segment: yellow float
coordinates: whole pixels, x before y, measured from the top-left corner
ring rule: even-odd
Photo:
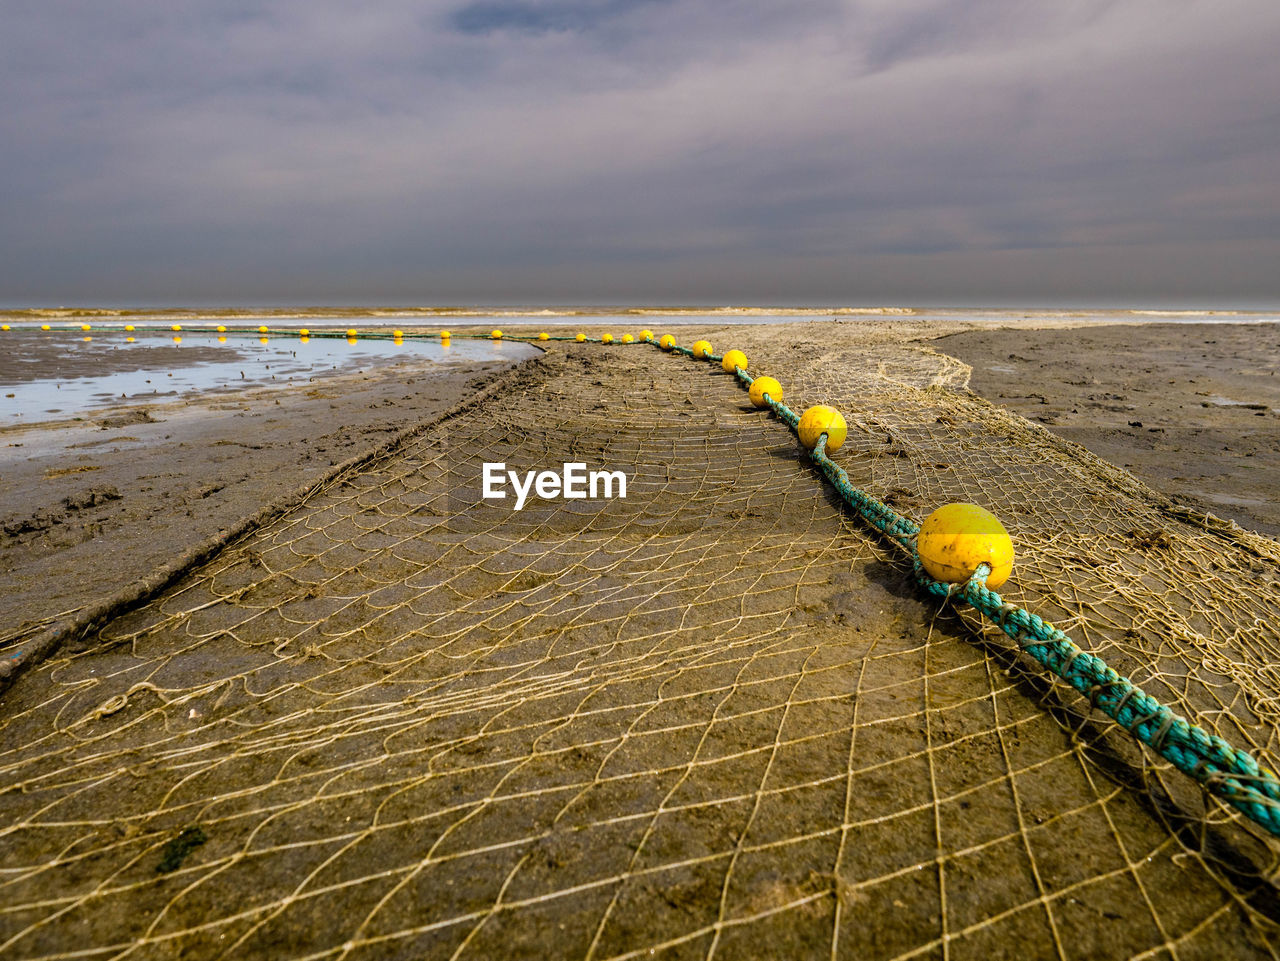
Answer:
[[[749,397],[754,405],[759,408],[765,408],[769,406],[763,395],[768,394],[770,399],[776,403],[782,402],[783,390],[780,384],[776,379],[766,376],[762,376],[754,379],[749,388]]]
[[[815,448],[821,435],[825,433],[827,437],[825,449],[828,453],[838,450],[846,438],[847,428],[844,418],[836,408],[825,405],[816,405],[806,410],[801,416],[798,427],[799,438],[803,446],[810,450]]]
[[[1004,584],[1012,572],[1014,551],[1011,539],[1001,523],[994,515],[977,505],[966,503],[952,503],[936,509],[924,521],[917,536],[917,549],[922,565],[927,573],[937,580],[949,583],[961,583],[970,579],[980,564],[988,564],[992,568],[985,585],[994,590]]]

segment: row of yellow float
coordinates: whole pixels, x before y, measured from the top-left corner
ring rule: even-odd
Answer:
[[[950,504],[933,511],[920,527],[916,547],[925,570],[938,581],[958,583],[968,580],[982,563],[992,570],[985,583],[992,590],[1002,585],[1011,573],[1014,553],[1011,539],[997,518],[982,508],[971,504]],[[847,425],[840,411],[828,405],[814,405],[803,411],[796,428],[801,444],[812,452],[825,435],[825,453],[835,453],[847,438]],[[747,391],[753,405],[761,409],[782,403],[783,387],[774,377],[762,376],[752,378]],[[748,358],[742,350],[732,349],[720,358],[723,370],[731,374],[748,369]],[[677,347],[675,336],[667,333],[656,339],[653,330],[644,329],[639,332],[639,342],[655,345],[668,353]],[[704,339],[696,341],[688,351],[696,359],[710,360],[713,355],[711,343]],[[263,324],[257,328],[262,343],[267,343],[271,328]],[[352,327],[344,332],[349,343],[355,343],[360,331]],[[637,337],[628,332],[620,336],[621,345],[637,343]],[[444,329],[437,335],[443,345],[451,342],[452,332]],[[489,339],[500,342],[506,335],[497,327],[490,332]],[[305,344],[313,332],[303,327],[296,334]],[[612,334],[604,333],[599,342],[608,346],[616,341]],[[392,338],[397,344],[403,340],[403,330],[392,330]],[[550,341],[550,334],[545,331],[537,333],[537,341]],[[573,337],[577,343],[587,342],[587,334],[580,332]],[[216,332],[223,336],[229,328],[217,324]],[[173,324],[170,328],[175,334],[182,331],[182,324]],[[135,332],[135,325],[124,325],[124,332]],[[91,324],[82,324],[80,331],[92,331]],[[43,324],[40,330],[51,331],[50,324]],[[0,330],[9,330],[11,325],[3,324]]]
[[[269,343],[268,335],[272,333],[282,333],[278,329],[274,330],[263,324],[256,329],[262,343]],[[229,328],[224,325],[217,325],[213,330],[219,334],[218,342],[225,342]],[[308,342],[313,334],[309,328],[302,328],[297,331],[297,335],[302,342]],[[354,328],[345,330],[345,337],[349,343],[355,343],[360,332]],[[392,339],[397,343],[403,342],[404,331],[397,329],[392,332]],[[443,344],[451,341],[451,331],[445,330],[438,335]],[[173,324],[168,329],[176,334],[183,331],[183,325]],[[136,325],[123,325],[123,331],[130,334],[136,332]],[[78,329],[82,332],[91,332],[94,328],[89,324],[81,324]],[[42,324],[39,329],[46,332],[54,330],[51,324]],[[0,324],[0,331],[11,331],[11,324]],[[495,339],[501,339],[501,331],[495,331]],[[173,337],[174,343],[181,343],[181,337]],[[131,336],[125,338],[127,342],[134,342],[135,338]],[[207,331],[209,328],[195,328],[199,331]],[[58,328],[70,330],[74,328]],[[106,328],[109,330],[122,328]]]
[[[257,333],[264,336],[271,334],[294,333],[262,325],[256,328]],[[450,342],[452,338],[452,331],[445,329],[434,335],[430,334],[416,336],[438,337],[444,343]],[[504,339],[504,332],[500,329],[493,329],[488,338],[497,341]],[[355,328],[345,330],[345,335],[348,340],[357,339],[361,332]],[[304,340],[312,336],[312,331],[308,328],[301,328],[295,333]],[[621,336],[620,342],[624,344],[636,343],[636,337],[629,333]],[[406,336],[403,330],[396,329],[391,332],[392,340],[400,341]],[[226,325],[217,325],[213,330],[221,335],[230,332]],[[547,341],[552,338],[548,332],[538,332],[536,340]],[[614,342],[614,337],[606,332],[601,339],[601,343],[610,344]],[[174,324],[169,327],[170,331],[177,333],[185,330],[181,324]],[[83,332],[90,332],[95,328],[90,324],[81,324],[78,329]],[[574,339],[578,342],[584,342],[588,339],[586,333],[578,333]],[[136,325],[124,325],[122,329],[129,334],[136,331]],[[51,324],[42,324],[39,329],[47,332],[55,329]],[[12,329],[10,324],[0,324],[0,331],[8,331]],[[61,326],[59,330],[72,330],[77,328]],[[107,326],[106,330],[117,330],[121,328]],[[246,329],[239,329],[233,332],[251,332]],[[206,331],[210,328],[194,328],[200,331]],[[386,336],[380,333],[373,336]]]
[[[983,563],[991,569],[985,584],[993,590],[1002,585],[1011,573],[1014,553],[1011,539],[997,518],[982,508],[971,504],[950,504],[933,511],[921,526],[917,538],[917,550],[923,567],[933,578],[946,583],[966,582]],[[796,428],[801,444],[812,452],[825,435],[825,453],[834,453],[844,444],[848,428],[840,411],[828,405],[814,405],[802,412]],[[760,409],[782,404],[783,387],[775,378],[763,376],[749,379],[748,393],[753,405]],[[732,349],[719,358],[724,371],[733,374],[748,370],[748,358],[742,350]],[[656,339],[653,330],[640,330],[638,342],[652,344],[667,352],[677,349],[676,337],[667,333]],[[712,360],[712,343],[700,338],[687,352],[696,359]],[[267,343],[271,328],[263,324],[257,328],[261,342]],[[352,327],[344,332],[349,343],[355,343],[360,331]],[[637,337],[628,332],[620,336],[621,345],[637,343]],[[443,346],[451,342],[451,330],[441,330],[438,335]],[[312,331],[307,327],[296,332],[303,343],[309,341]],[[489,333],[490,340],[501,341],[505,333],[497,327]],[[604,333],[599,342],[608,346],[616,341],[612,334]],[[403,330],[392,330],[392,339],[399,344],[404,336]],[[550,334],[544,330],[536,335],[538,342],[551,340]],[[573,339],[580,344],[588,340],[586,333],[578,332]],[[216,325],[219,336],[229,332],[226,325]],[[182,331],[182,324],[173,324],[170,328],[175,334]],[[80,331],[92,331],[91,324],[81,324]],[[124,325],[124,332],[135,332],[135,325]],[[40,330],[51,331],[52,325],[42,324]],[[0,330],[9,331],[10,325],[2,324]]]
[[[943,583],[962,584],[968,581],[984,563],[991,570],[984,582],[992,591],[1004,584],[1012,572],[1014,551],[1010,536],[997,518],[978,505],[954,502],[934,510],[920,526],[916,539],[916,549],[923,567],[930,576]],[[847,438],[847,425],[840,411],[833,407],[819,404],[809,407],[800,416],[796,430],[802,446],[813,452],[825,435],[825,451],[828,455],[839,449]],[[782,404],[783,387],[774,377],[758,376],[750,379],[748,394],[753,406],[763,409]],[[748,371],[749,360],[743,350],[731,349],[720,358],[722,370],[731,374]],[[688,351],[694,358],[710,361],[714,359],[711,342],[698,339]],[[677,345],[674,336],[665,334],[655,342],[664,351],[673,351]],[[644,342],[654,343],[651,331],[641,331]]]

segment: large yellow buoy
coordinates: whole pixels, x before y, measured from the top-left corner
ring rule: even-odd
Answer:
[[[218,325],[216,329],[219,333],[225,332],[227,329],[225,325]],[[131,328],[125,328],[128,329],[133,329]]]
[[[549,341],[549,335],[546,331],[538,333],[538,340],[543,341]]]
[[[825,448],[827,452],[833,452],[839,449],[846,437],[847,427],[843,417],[839,411],[827,405],[817,405],[807,409],[801,416],[798,427],[799,438],[803,446],[811,450],[815,448],[821,435],[825,433],[827,437]]]
[[[171,330],[177,332],[182,330],[181,325],[175,324],[171,326]]]
[[[988,564],[992,568],[985,584],[993,590],[1003,585],[1012,572],[1014,551],[1011,539],[1001,523],[994,515],[977,505],[966,503],[952,503],[939,508],[932,512],[921,525],[917,538],[917,549],[925,571],[937,580],[949,583],[960,583],[968,580],[982,563]]]
[[[443,340],[447,340],[451,339],[451,331],[447,330],[442,330],[439,336]]]
[[[776,403],[781,402],[783,397],[783,388],[776,379],[766,376],[762,376],[754,379],[748,390],[749,397],[754,405],[759,408],[769,407],[763,396],[767,393],[772,401]]]
[[[2,325],[0,325],[0,330],[6,331],[10,330],[10,325],[6,324]]]
[[[346,335],[349,340],[352,339],[357,338],[358,334],[358,330],[353,328],[346,331]]]
[[[490,335],[491,339],[496,340],[500,340],[503,336],[503,332],[499,329],[493,329]]]
[[[269,334],[269,327],[264,325],[258,327],[258,332],[261,334]]]
[[[586,338],[586,334],[581,332],[576,334],[575,341],[579,343],[585,342]]]
[[[676,340],[673,335],[665,334],[659,339],[659,345],[661,349],[669,351],[673,349],[676,344]]]
[[[299,332],[300,338],[309,338],[310,334],[310,330],[307,328],[301,328]],[[218,328],[221,330],[222,328]]]
[[[621,339],[624,344],[629,344],[633,343],[635,339],[634,336],[629,333],[623,335]]]
[[[733,373],[737,367],[746,370],[748,367],[748,360],[745,354],[740,350],[734,349],[725,353],[722,358],[722,367],[725,372]]]
[[[134,325],[125,325],[124,330],[128,332],[131,332],[135,330]]]
[[[601,344],[611,344],[614,339],[612,335],[608,333],[604,333],[601,338]]]
[[[694,357],[700,359],[705,359],[712,353],[712,346],[710,342],[706,340],[698,340],[692,345],[691,352]]]
[[[81,326],[81,330],[87,331],[91,330],[91,325],[87,324],[85,324]]]
[[[46,324],[42,324],[44,325],[41,325],[41,330],[45,331],[49,331],[51,329],[50,325]]]
[[[648,342],[653,339],[654,335],[652,331],[648,329],[642,329],[639,335],[642,341]]]
[[[393,339],[402,339],[404,335],[402,330],[397,329],[393,331]]]

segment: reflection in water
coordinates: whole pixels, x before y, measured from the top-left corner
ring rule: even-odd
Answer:
[[[0,366],[0,425],[74,417],[98,407],[136,401],[161,401],[245,388],[305,383],[326,374],[385,365],[402,359],[449,363],[520,359],[536,352],[525,345],[466,340],[453,345],[430,341],[332,337],[263,336],[185,329],[182,334],[141,328],[126,337],[122,332],[97,332],[97,337],[69,338],[61,330],[47,333],[32,328],[11,330],[3,334],[7,357]]]

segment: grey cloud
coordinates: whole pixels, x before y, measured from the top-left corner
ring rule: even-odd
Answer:
[[[596,30],[633,14],[638,6],[656,2],[669,3],[673,0],[595,0],[591,2],[535,2],[503,0],[484,0],[467,4],[454,12],[450,18],[451,23],[463,33],[484,34],[505,30],[534,33]]]
[[[289,0],[268,6],[202,2],[171,9],[129,0],[111,4],[9,4],[0,59],[0,301],[241,300],[731,299],[996,301],[1017,298],[1280,299],[1280,287],[1260,256],[1280,239],[1280,65],[1272,53],[1280,8],[1262,0],[1044,4],[926,0],[793,3],[578,0],[428,4],[395,1],[357,8],[333,0]]]

